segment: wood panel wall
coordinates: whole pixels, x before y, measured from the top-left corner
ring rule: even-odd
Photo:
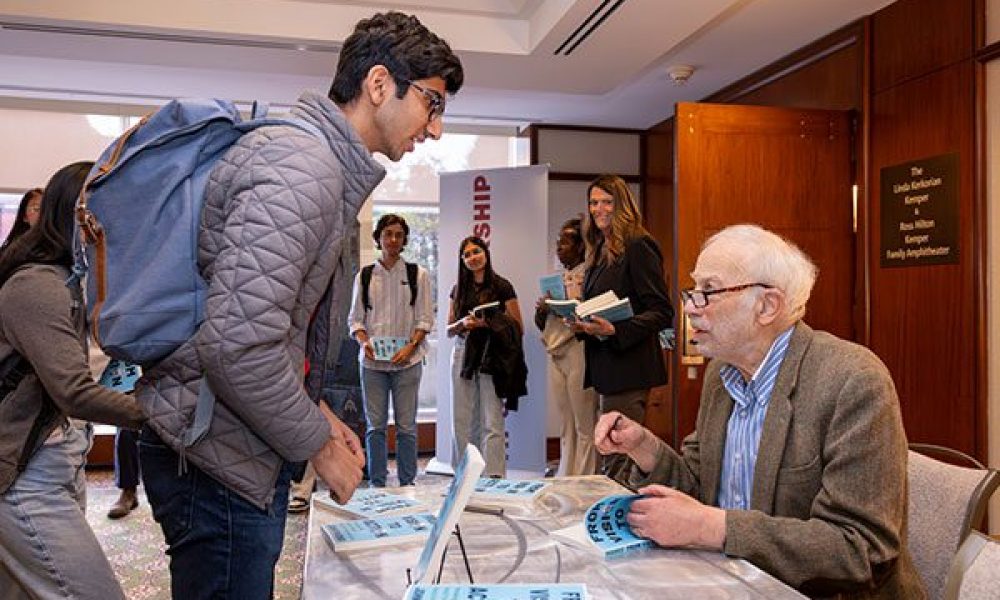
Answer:
[[[675,311],[680,311],[677,282],[671,279],[672,262],[670,257],[674,256],[674,165],[673,122],[669,121],[648,131],[643,137],[643,156],[646,164],[643,182],[643,211],[644,225],[657,238],[664,256],[665,279]],[[673,402],[674,387],[678,384],[678,373],[673,367],[674,360],[672,352],[664,352],[668,373],[668,384],[653,389],[647,402],[645,425],[654,433],[663,439],[671,439],[674,427]]]
[[[973,59],[977,41],[982,36],[983,0],[899,0],[877,13],[834,33],[704,99],[708,102],[854,110],[856,118],[855,179],[859,187],[856,276],[855,339],[870,346],[888,365],[899,390],[909,440],[951,446],[986,460],[985,285],[985,250],[984,195],[975,185],[980,158],[976,143],[977,80],[981,69]],[[881,269],[879,265],[879,170],[888,165],[953,152],[959,153],[960,264],[946,266]],[[673,398],[675,415],[692,415],[697,406],[699,386],[688,384],[684,373],[677,373]],[[671,186],[649,187],[645,198],[650,206],[673,201]],[[666,222],[650,224],[661,243],[675,238]],[[647,151],[647,171],[662,169],[667,156]],[[649,130],[648,136],[661,136],[672,128],[672,119]],[[677,443],[690,428],[681,422],[671,442]]]
[[[872,16],[872,65],[870,183],[870,347],[886,362],[897,385],[909,440],[950,446],[986,460],[986,441],[977,430],[977,421],[986,419],[986,391],[977,379],[986,362],[978,348],[986,332],[977,274],[984,259],[985,224],[975,217],[981,205],[973,182],[977,162],[975,105],[976,83],[974,0],[901,0]],[[879,170],[903,162],[951,153],[959,154],[958,233],[959,263],[951,265],[880,268]]]

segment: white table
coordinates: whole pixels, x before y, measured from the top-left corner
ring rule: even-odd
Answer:
[[[476,583],[525,583],[548,582],[586,583],[593,599],[646,600],[699,600],[749,598],[800,599],[804,596],[747,562],[704,551],[651,549],[609,561],[551,540],[548,532],[580,522],[587,508],[604,496],[625,492],[620,486],[603,476],[550,478],[552,484],[531,504],[504,503],[503,516],[467,512],[461,517],[460,526]],[[406,589],[406,569],[415,567],[423,545],[417,543],[337,555],[329,548],[319,527],[341,519],[336,513],[313,504],[309,517],[302,597],[306,600],[401,599]],[[447,482],[388,490],[424,501],[436,511],[448,486]],[[457,540],[451,539],[441,581],[462,583],[468,581]]]

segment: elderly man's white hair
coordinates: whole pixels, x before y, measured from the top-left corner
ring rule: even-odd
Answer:
[[[727,227],[711,237],[703,244],[702,252],[713,246],[723,248],[728,256],[743,269],[750,279],[745,282],[732,282],[732,284],[747,283],[764,283],[779,289],[784,293],[786,300],[786,315],[788,324],[796,322],[804,316],[807,304],[818,273],[817,267],[797,246],[786,239],[756,225],[741,224]]]

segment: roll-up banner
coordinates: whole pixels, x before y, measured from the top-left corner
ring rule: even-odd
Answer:
[[[509,412],[506,421],[507,476],[514,478],[540,476],[545,470],[547,408],[546,403],[547,362],[545,352],[533,322],[534,306],[539,294],[539,277],[552,271],[551,253],[549,248],[550,226],[548,211],[548,166],[529,166],[445,173],[441,175],[439,237],[439,271],[437,329],[437,396],[436,457],[427,467],[430,472],[450,472],[453,438],[451,380],[451,356],[453,344],[447,333],[449,294],[458,279],[459,242],[469,235],[479,235],[489,244],[494,271],[509,280],[515,288],[525,329],[523,343],[528,371],[527,396],[520,399],[518,410]]]

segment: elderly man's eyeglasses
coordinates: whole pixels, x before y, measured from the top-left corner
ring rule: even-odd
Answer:
[[[429,112],[428,121],[432,121],[437,118],[442,116],[445,110],[446,104],[445,98],[441,94],[435,90],[429,89],[410,80],[401,79],[422,94],[427,100]]]
[[[695,308],[703,308],[709,305],[710,296],[728,292],[736,292],[755,287],[760,287],[771,290],[774,286],[762,283],[748,283],[714,290],[700,290],[692,288],[682,290],[681,294],[683,302],[691,302]]]

